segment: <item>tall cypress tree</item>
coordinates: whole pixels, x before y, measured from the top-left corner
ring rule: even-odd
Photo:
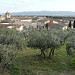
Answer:
[[[71,27],[71,20],[69,23],[69,27]]]
[[[48,30],[48,24],[47,22],[46,27]]]
[[[73,28],[75,28],[75,19],[73,23]]]

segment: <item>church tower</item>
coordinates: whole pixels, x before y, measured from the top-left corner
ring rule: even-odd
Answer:
[[[5,18],[7,19],[11,19],[9,18],[11,17],[9,12],[7,11],[5,14]]]

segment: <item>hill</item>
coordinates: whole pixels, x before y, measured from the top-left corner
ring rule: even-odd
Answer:
[[[75,12],[67,11],[26,11],[22,12],[11,12],[11,15],[45,15],[58,16],[75,16]]]

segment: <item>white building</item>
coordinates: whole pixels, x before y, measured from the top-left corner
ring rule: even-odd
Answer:
[[[16,30],[21,32],[23,30],[23,26],[21,25],[16,25]]]
[[[29,27],[32,23],[32,19],[28,18],[27,19],[25,18],[16,18],[15,21],[15,25],[16,25],[26,26],[28,29]]]

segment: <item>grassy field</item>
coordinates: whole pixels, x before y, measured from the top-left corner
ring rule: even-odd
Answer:
[[[71,69],[68,64],[68,62],[67,64],[68,59],[65,48],[65,46],[62,46],[60,49],[56,50],[55,51],[55,55],[53,59],[48,58],[48,52],[46,53],[46,57],[44,60],[43,56],[40,56],[40,50],[39,49],[35,49],[27,48],[23,51],[18,51],[17,55],[15,59],[11,65],[10,64],[8,68],[10,71],[10,75],[75,75],[75,70]],[[7,75],[9,74],[5,74],[3,75]]]

